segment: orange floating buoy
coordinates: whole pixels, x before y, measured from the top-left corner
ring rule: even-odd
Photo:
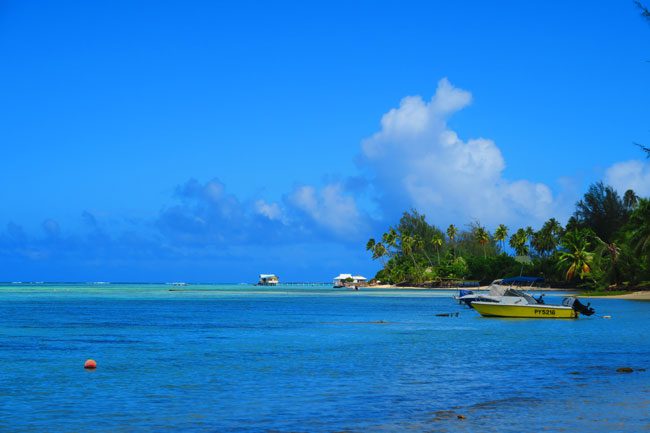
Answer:
[[[93,359],[89,359],[85,361],[84,368],[87,369],[94,369],[97,367],[97,363]]]

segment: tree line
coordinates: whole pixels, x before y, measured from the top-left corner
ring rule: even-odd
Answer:
[[[492,233],[477,220],[461,228],[451,223],[444,231],[428,223],[424,215],[415,210],[405,212],[397,225],[391,227],[379,237],[369,239],[365,248],[383,265],[375,278],[384,282],[406,285],[439,285],[448,280],[475,280],[486,282],[496,279],[521,275],[540,276],[554,284],[603,290],[650,286],[650,199],[639,197],[630,189],[621,197],[615,189],[600,182],[591,185],[581,200],[576,203],[575,211],[564,226],[557,219],[551,218],[536,230],[529,226],[513,229],[501,223]]]

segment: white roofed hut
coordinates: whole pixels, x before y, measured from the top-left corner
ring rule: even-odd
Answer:
[[[272,274],[260,274],[259,276],[259,280],[257,284],[257,285],[262,286],[277,286],[279,283],[279,279],[276,275]]]
[[[333,279],[333,284],[335,288],[348,287],[352,287],[367,286],[367,278],[359,275],[345,274],[341,274]]]

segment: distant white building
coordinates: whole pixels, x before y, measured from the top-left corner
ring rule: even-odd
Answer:
[[[348,286],[363,285],[367,283],[367,278],[359,275],[355,276],[351,274],[341,274],[334,278],[333,281],[334,287],[341,287]]]
[[[259,277],[258,285],[265,286],[275,286],[279,284],[279,279],[276,275],[272,274],[260,274]]]

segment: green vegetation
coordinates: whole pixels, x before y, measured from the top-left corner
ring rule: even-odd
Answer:
[[[440,285],[451,280],[478,280],[484,283],[499,278],[521,275],[542,276],[551,284],[566,287],[576,287],[606,293],[644,286],[650,278],[650,198],[640,198],[630,189],[622,197],[612,188],[599,182],[590,186],[582,199],[577,202],[575,212],[564,227],[553,217],[536,230],[531,227],[523,227],[512,230],[501,223],[492,234],[476,220],[461,229],[452,224],[445,230],[429,224],[423,215],[414,210],[404,213],[398,224],[382,234],[381,241],[369,240],[366,247],[374,260],[380,260],[383,266],[376,276],[379,281],[407,285]]]

